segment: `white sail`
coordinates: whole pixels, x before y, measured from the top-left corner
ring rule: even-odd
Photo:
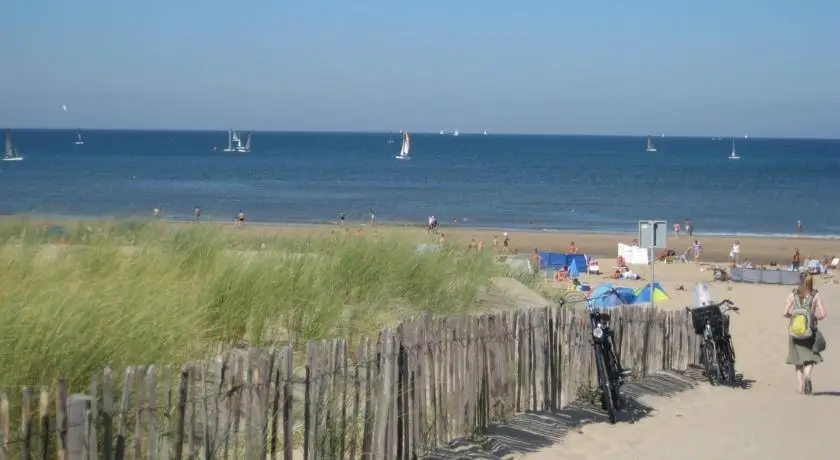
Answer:
[[[11,133],[9,129],[6,129],[5,134],[5,149],[3,157],[3,161],[22,161],[23,157],[19,156],[16,151],[13,147],[11,139]]]
[[[731,160],[736,160],[740,159],[740,156],[736,153],[734,138],[732,138],[732,150],[730,155],[728,158]]]
[[[251,135],[252,134],[248,133],[245,144],[244,146],[241,145],[241,141],[236,151],[244,153],[250,152],[251,146]]]
[[[653,144],[652,140],[650,136],[648,136],[647,140],[647,144],[646,151],[649,152],[656,152],[657,150]]]
[[[406,160],[410,159],[410,135],[408,132],[404,132],[402,145],[399,153],[396,157],[397,159]]]

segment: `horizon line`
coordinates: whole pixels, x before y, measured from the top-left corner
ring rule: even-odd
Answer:
[[[528,133],[518,132],[498,132],[488,131],[486,136],[547,137],[596,137],[659,138],[702,139],[709,138],[732,139],[805,140],[840,140],[840,137],[794,136],[770,136],[764,135],[744,137],[707,134],[695,134],[691,135],[679,134],[661,134],[657,135],[632,133],[583,133],[539,132]],[[5,127],[1,129],[32,131],[119,131],[142,132],[177,132],[186,133],[209,132],[226,132],[229,128],[93,128],[43,127]],[[246,130],[238,129],[238,131],[254,133],[279,134],[380,134],[399,133],[399,130],[387,130],[383,131],[369,130],[334,129],[306,129],[284,130]],[[483,131],[459,131],[459,136],[485,136]],[[439,131],[420,131],[404,130],[414,134],[441,135]],[[443,136],[452,136],[453,131],[444,131]]]

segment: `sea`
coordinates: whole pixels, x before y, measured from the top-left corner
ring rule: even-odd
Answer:
[[[833,238],[840,234],[840,140],[735,138],[739,160],[728,160],[733,141],[728,138],[652,137],[657,152],[646,152],[646,137],[546,135],[412,133],[410,162],[394,159],[401,147],[400,133],[252,132],[252,150],[246,154],[225,153],[228,132],[82,130],[84,145],[76,145],[76,130],[19,130],[11,131],[13,143],[25,161],[0,163],[0,214],[148,219],[157,207],[167,220],[189,219],[195,206],[201,207],[207,220],[230,221],[242,209],[250,222],[307,224],[333,222],[344,212],[348,221],[367,221],[372,209],[378,221],[423,225],[432,214],[444,225],[544,231],[635,232],[640,220],[664,220],[670,225],[690,218],[698,235],[779,236],[797,234],[797,220],[802,222],[804,237]]]

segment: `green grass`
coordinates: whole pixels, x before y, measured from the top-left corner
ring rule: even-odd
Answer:
[[[253,346],[290,342],[300,348],[308,340],[374,334],[383,326],[420,311],[444,315],[471,310],[488,279],[500,271],[490,255],[447,251],[417,255],[415,244],[382,231],[358,238],[350,232],[319,237],[286,239],[275,236],[239,236],[214,226],[175,226],[136,222],[84,223],[59,233],[42,222],[8,221],[0,223],[0,370],[0,386],[47,383],[61,374],[73,385],[83,385],[107,364],[118,369],[130,364],[178,364],[207,356],[213,348],[244,342]],[[48,245],[59,238],[66,244]]]

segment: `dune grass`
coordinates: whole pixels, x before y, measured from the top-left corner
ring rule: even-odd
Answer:
[[[241,237],[212,226],[179,226],[139,222],[82,223],[72,228],[56,228],[42,222],[8,221],[0,223],[0,370],[0,386],[45,383],[62,374],[72,384],[84,385],[93,373],[108,365],[118,368],[131,364],[176,364],[207,356],[211,349],[243,342],[253,346],[290,342],[299,348],[308,340],[371,334],[400,318],[421,311],[440,315],[470,310],[488,281],[499,270],[488,254],[446,252],[417,254],[415,245],[385,232],[368,234],[360,238],[351,233],[307,238],[286,238],[268,235]]]

